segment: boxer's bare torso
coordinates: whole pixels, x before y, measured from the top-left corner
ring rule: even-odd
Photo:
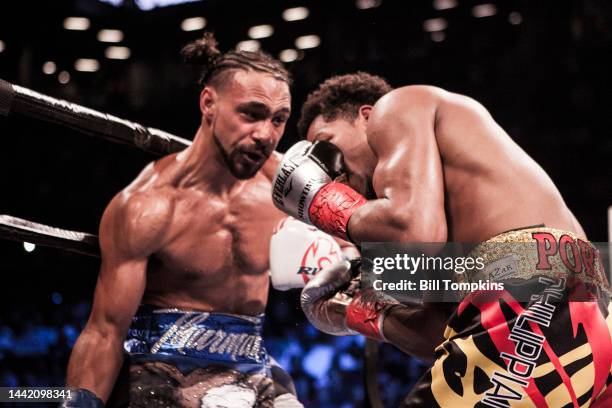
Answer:
[[[444,194],[444,209],[447,228],[447,241],[478,243],[507,230],[540,224],[585,235],[579,224],[564,202],[559,192],[550,178],[537,163],[522,150],[493,119],[486,109],[474,100],[462,95],[449,93],[436,88],[416,86],[401,88],[384,97],[373,109],[370,134],[376,135],[385,130],[386,124],[378,120],[389,108],[389,102],[406,107],[422,105],[415,110],[423,115],[406,121],[410,123],[416,122],[413,129],[421,129],[425,124],[434,132],[409,133],[405,141],[397,140],[409,151],[415,138],[428,137],[415,153],[421,153],[420,158],[408,154],[407,160],[414,160],[411,166],[424,165],[425,173],[416,176],[426,178],[417,183],[428,182]],[[429,194],[416,189],[413,194]],[[405,115],[410,115],[411,108]]]
[[[435,138],[442,164],[446,214],[449,236],[449,241],[468,242],[480,242],[507,230],[539,224],[584,234],[574,215],[570,212],[555,185],[542,168],[515,143],[480,104],[464,96],[444,92],[439,96],[435,119]]]
[[[110,393],[123,360],[123,341],[140,304],[147,303],[164,308],[176,308],[225,313],[256,315],[264,311],[268,289],[268,245],[275,223],[284,216],[274,208],[270,199],[272,171],[278,161],[273,151],[282,136],[290,110],[289,82],[270,73],[237,68],[202,88],[199,100],[202,119],[193,143],[184,151],[164,158],[146,167],[134,182],[113,198],[102,216],[99,235],[102,260],[89,320],[74,346],[68,366],[67,385],[86,388],[105,401]]]
[[[259,173],[249,180],[237,180],[229,185],[220,184],[214,174],[209,180],[191,186],[186,178],[185,158],[181,155],[173,154],[147,166],[134,182],[118,195],[111,204],[108,211],[115,212],[114,206],[123,207],[138,206],[137,210],[150,209],[152,215],[146,223],[164,225],[158,244],[148,262],[146,275],[146,287],[141,302],[157,306],[206,311],[252,315],[263,313],[268,295],[269,242],[274,225],[285,216],[272,205],[270,198],[271,184],[271,173],[279,159],[274,154]],[[118,211],[120,219],[130,211]],[[143,231],[137,231],[136,235],[149,232],[145,226]]]
[[[493,119],[483,106],[470,98],[427,86],[410,86],[397,89],[385,95],[372,107],[361,107],[359,119],[351,123],[341,119],[327,122],[319,115],[310,125],[307,137],[310,141],[327,140],[337,145],[343,153],[350,185],[371,199],[351,215],[348,227],[351,236],[356,242],[381,241],[410,242],[453,242],[475,243],[482,242],[505,231],[540,224],[585,235],[579,223],[567,207],[555,185],[543,169],[520,148]],[[442,341],[449,309],[435,304],[421,304],[394,309],[384,321],[384,331],[387,339],[404,351],[426,359],[432,357],[435,346]]]
[[[383,97],[370,110],[366,129],[368,150],[346,136],[338,137],[342,120],[328,123],[319,117],[312,122],[308,134],[308,140],[330,140],[343,150],[351,186],[373,199],[354,213],[349,224],[350,235],[358,242],[371,241],[436,242],[450,241],[478,243],[507,230],[540,224],[585,235],[579,224],[564,202],[553,182],[540,166],[521,149],[493,119],[483,106],[467,97],[428,86],[409,86],[394,90]],[[370,183],[374,191],[367,192]]]

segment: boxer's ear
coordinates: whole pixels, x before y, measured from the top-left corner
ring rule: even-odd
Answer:
[[[366,123],[368,120],[372,110],[372,106],[370,105],[361,105],[358,112],[359,117],[363,119]]]
[[[201,91],[200,98],[200,109],[204,120],[211,121],[215,113],[216,107],[217,94],[213,88],[207,86]]]

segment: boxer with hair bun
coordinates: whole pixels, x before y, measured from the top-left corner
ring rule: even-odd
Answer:
[[[176,407],[301,407],[289,378],[268,356],[262,340],[262,328],[269,287],[270,241],[274,228],[286,216],[271,203],[272,177],[280,156],[275,149],[284,131],[291,107],[290,76],[280,62],[261,52],[233,51],[221,53],[212,34],[207,32],[203,38],[186,46],[183,51],[186,62],[201,66],[199,107],[202,115],[193,143],[183,151],[168,155],[148,165],[132,183],[116,195],[106,208],[100,224],[99,237],[102,261],[90,317],[75,345],[68,366],[67,385],[73,388],[76,397],[64,406],[102,406],[108,399],[121,367],[124,353],[129,353],[129,404],[133,407],[171,406]]]

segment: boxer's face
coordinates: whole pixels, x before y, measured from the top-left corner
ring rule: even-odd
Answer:
[[[265,73],[237,70],[227,83],[209,91],[210,95],[205,95],[207,87],[202,93],[200,102],[203,114],[203,122],[207,121],[211,128],[213,137],[229,169],[236,178],[243,179],[253,177],[262,166],[276,147],[284,131],[286,122],[290,114],[290,94],[288,84]]]
[[[367,120],[371,107],[365,107],[367,109],[360,112],[355,120],[340,118],[326,122],[324,118],[320,115],[315,118],[309,127],[306,139],[312,142],[323,140],[333,143],[342,151],[348,184],[367,198],[375,198],[372,186],[372,176],[376,161],[375,157],[367,142],[367,136],[366,132]]]

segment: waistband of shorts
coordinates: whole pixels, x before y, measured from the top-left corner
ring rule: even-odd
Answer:
[[[123,347],[130,355],[150,359],[160,356],[165,360],[173,356],[180,359],[182,357],[202,362],[202,366],[212,364],[239,366],[250,365],[267,365],[268,356],[263,344],[262,332],[265,315],[251,316],[183,310],[173,308],[167,309],[158,308],[148,305],[141,305],[133,319]]]
[[[503,232],[488,239],[481,244],[492,243],[506,243],[521,242],[525,243],[534,242],[533,233],[548,233],[553,235],[558,241],[562,236],[567,235],[574,239],[579,239],[578,235],[573,232],[546,227],[542,224],[541,225],[519,228]]]
[[[545,227],[535,226],[505,232],[497,235],[477,245],[470,251],[469,256],[475,259],[481,257],[485,266],[482,270],[475,269],[456,275],[458,282],[475,282],[488,280],[494,282],[509,280],[527,280],[542,276],[557,279],[564,278],[570,281],[578,281],[598,286],[609,290],[609,284],[597,249],[587,240],[581,238],[573,232]]]

